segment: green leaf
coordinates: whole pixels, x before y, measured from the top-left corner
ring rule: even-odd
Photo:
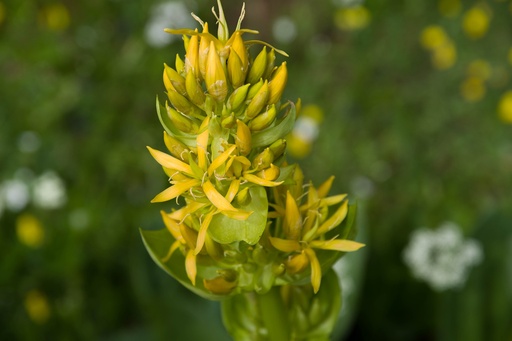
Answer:
[[[254,148],[267,146],[271,144],[277,140],[284,137],[292,131],[296,118],[296,109],[294,104],[290,101],[290,109],[282,120],[276,125],[268,128],[260,132],[252,134],[252,147]]]
[[[187,276],[185,268],[185,258],[180,250],[176,250],[173,254],[170,259],[165,262],[162,261],[167,254],[171,245],[173,244],[175,240],[167,229],[153,230],[144,230],[140,229],[141,236],[144,244],[148,252],[157,265],[187,288],[196,294],[204,298],[212,300],[220,300],[229,297],[229,295],[215,295],[208,291],[203,285],[203,278],[212,278],[218,275],[217,273],[218,267],[202,264],[201,259],[198,257],[196,284],[194,287]]]
[[[257,244],[266,226],[267,221],[268,203],[265,189],[260,186],[254,186],[249,189],[249,193],[251,200],[245,205],[235,207],[245,211],[249,211],[254,212],[245,220],[239,220],[233,219],[221,214],[215,215],[208,229],[209,235],[216,241],[222,244],[228,244],[239,241],[244,241],[251,245]]]
[[[176,128],[169,117],[165,108],[159,104],[159,100],[157,95],[156,100],[156,106],[157,114],[161,124],[167,133],[172,136],[176,138],[188,146],[192,147],[196,147],[196,135],[186,134],[176,129]]]

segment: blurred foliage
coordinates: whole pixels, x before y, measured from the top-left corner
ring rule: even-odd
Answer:
[[[347,192],[364,203],[368,254],[362,283],[355,288],[359,298],[353,325],[343,332],[349,339],[438,340],[504,340],[512,338],[512,149],[510,92],[512,88],[512,1],[369,1],[354,9],[361,1],[249,1],[244,27],[261,30],[261,37],[288,52],[289,83],[285,97],[320,106],[323,116],[309,156],[301,160],[306,177],[317,183],[332,174],[337,175],[332,193]],[[171,339],[226,339],[217,305],[195,297],[154,265],[144,249],[137,228],[160,228],[159,205],[148,204],[165,182],[144,146],[161,146],[161,128],[154,109],[155,95],[164,93],[161,78],[163,62],[171,62],[182,47],[179,41],[160,48],[150,45],[144,33],[156,1],[29,1],[1,0],[0,5],[0,185],[4,194],[7,182],[15,180],[25,185],[29,203],[11,207],[0,201],[0,340],[89,339],[112,340]],[[414,228],[438,225],[448,219],[463,227],[463,233],[481,242],[485,260],[472,271],[465,287],[438,293],[413,278],[402,260],[402,253]],[[31,184],[46,171],[56,172],[65,185],[67,202],[51,210],[35,204]],[[434,26],[441,29],[450,44],[438,49],[426,49],[421,40],[425,29]],[[283,41],[272,34],[273,22],[284,17],[293,24],[280,29],[297,33]],[[210,18],[213,2],[183,2],[202,18]],[[237,19],[241,1],[223,1],[229,22]]]

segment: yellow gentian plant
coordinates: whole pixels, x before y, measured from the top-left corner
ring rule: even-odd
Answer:
[[[169,33],[182,35],[186,52],[183,57],[177,55],[173,67],[164,63],[163,78],[167,99],[162,103],[157,96],[156,109],[165,133],[163,137],[168,153],[148,147],[150,153],[162,167],[169,180],[169,186],[153,198],[152,202],[178,201],[180,208],[161,213],[165,228],[155,231],[141,230],[144,244],[155,262],[183,285],[204,298],[222,301],[223,322],[235,340],[297,340],[328,337],[332,330],[341,302],[337,279],[331,267],[344,253],[357,250],[364,245],[354,241],[355,206],[349,204],[346,194],[328,196],[334,176],[317,187],[305,180],[299,165],[286,163],[286,137],[292,129],[301,105],[281,99],[287,80],[287,62],[276,65],[276,54],[287,56],[287,54],[262,41],[243,38],[258,31],[240,28],[246,11],[243,6],[236,30],[230,35],[220,0],[217,13],[213,10],[218,23],[217,35],[211,34],[209,24],[194,16],[203,29],[165,29]]]

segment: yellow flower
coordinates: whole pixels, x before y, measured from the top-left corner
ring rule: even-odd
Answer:
[[[43,24],[51,30],[56,31],[63,31],[69,27],[70,21],[70,17],[68,9],[63,4],[59,3],[56,3],[45,6],[41,11],[40,14],[40,19]]]
[[[469,102],[475,102],[480,100],[484,97],[486,90],[485,85],[483,79],[475,76],[470,76],[462,83],[460,88],[461,94],[464,99]]]
[[[463,18],[462,27],[467,36],[472,39],[478,39],[482,37],[486,34],[488,30],[491,17],[491,13],[489,7],[482,4],[480,4],[472,7],[465,13]]]
[[[441,47],[450,41],[450,40],[442,27],[437,25],[430,25],[423,29],[421,33],[420,40],[422,46],[426,49],[436,49]]]
[[[433,51],[431,57],[432,63],[434,67],[440,70],[444,70],[450,68],[455,64],[457,57],[457,51],[454,45],[450,42],[443,45]]]
[[[502,96],[499,102],[498,109],[498,113],[500,118],[506,123],[512,124],[512,90],[509,90]]]
[[[39,220],[34,216],[30,214],[26,213],[19,216],[16,221],[16,232],[19,240],[24,244],[30,247],[35,248],[39,247],[43,244],[44,240],[45,234],[44,230]]]
[[[47,299],[44,294],[37,290],[30,290],[26,295],[24,301],[24,305],[27,312],[31,320],[38,324],[43,324],[47,322],[50,317],[51,313],[50,307]]]
[[[336,26],[342,30],[349,31],[353,31],[362,29],[368,26],[371,18],[371,15],[367,8],[363,6],[353,6],[355,7],[344,8],[340,9],[335,12],[334,18],[334,22]]]

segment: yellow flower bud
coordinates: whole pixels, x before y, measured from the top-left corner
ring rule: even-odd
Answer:
[[[269,98],[268,103],[271,104],[277,103],[280,99],[286,85],[287,79],[287,73],[286,62],[283,62],[279,68],[276,71],[272,79],[269,84]]]
[[[309,265],[309,258],[304,254],[306,253],[302,252],[301,253],[290,256],[288,260],[285,262],[286,268],[287,273],[291,275],[303,272]]]
[[[189,72],[186,77],[185,83],[186,87],[186,91],[191,102],[198,106],[202,106],[204,104],[205,100],[205,95],[201,86],[198,82],[197,79],[193,73]]]
[[[236,288],[237,284],[237,280],[230,281],[223,276],[218,276],[212,279],[203,279],[203,284],[206,289],[214,294],[221,295],[226,295],[232,292]]]
[[[248,72],[247,81],[249,83],[254,84],[260,80],[263,76],[266,70],[267,64],[267,56],[266,47],[264,46],[262,50],[255,59],[250,68]]]
[[[193,72],[196,77],[200,77],[199,66],[198,50],[199,46],[199,39],[198,35],[193,35],[190,39],[186,48],[185,69],[186,73]]]
[[[280,169],[279,167],[274,165],[275,164],[270,164],[269,168],[264,169],[257,173],[257,177],[258,176],[265,180],[273,181],[279,177],[280,173]]]
[[[183,61],[179,55],[180,54],[176,54],[175,67],[176,71],[179,73],[181,73],[184,69],[185,65]]]
[[[274,156],[275,159],[279,158],[283,154],[286,149],[286,140],[282,139],[280,139],[276,141],[269,146],[270,150],[273,152]]]
[[[171,155],[184,161],[188,159],[188,155],[190,151],[184,144],[164,131],[164,142]]]
[[[269,90],[269,86],[267,81],[265,81],[262,86],[251,101],[248,106],[246,110],[245,114],[247,118],[251,119],[257,116],[265,106],[268,101],[270,91]]]
[[[267,79],[270,78],[271,75],[274,70],[274,65],[276,57],[275,58],[275,53],[274,49],[271,49],[267,54],[266,62],[267,62],[265,73],[264,72],[263,78]]]
[[[235,198],[236,203],[239,205],[244,205],[248,204],[249,200],[250,200],[249,187],[245,187],[245,188],[239,191]]]
[[[246,100],[250,100],[256,95],[263,85],[264,83],[262,79],[261,79],[255,84],[251,85],[248,91],[247,95]]]
[[[186,95],[185,80],[181,75],[180,75],[173,69],[166,64],[164,62],[164,84],[168,92],[171,91],[175,91],[181,94],[182,95]],[[173,86],[169,87],[169,82]]]
[[[288,239],[297,240],[301,237],[302,224],[302,219],[297,203],[295,199],[289,191],[287,191],[286,204],[285,217],[283,226],[285,234]]]
[[[192,119],[185,116],[177,111],[166,103],[167,114],[172,122],[175,126],[175,127],[184,132],[189,133],[196,134],[199,129],[199,124]]]
[[[193,117],[201,116],[201,111],[185,97],[174,91],[171,91],[167,93],[169,99],[173,106],[180,112],[186,115],[195,116]]]
[[[245,79],[245,75],[243,65],[241,60],[235,51],[232,48],[228,59],[227,66],[228,73],[230,81],[232,85],[235,89],[239,87],[244,83]]]
[[[252,148],[252,136],[250,131],[246,124],[242,121],[241,120],[237,120],[237,132],[235,141],[241,155],[248,155]]]
[[[275,119],[277,114],[277,109],[276,111],[275,105],[271,105],[266,111],[257,116],[252,120],[248,123],[248,125],[251,131],[257,131],[262,130],[270,126]]]
[[[220,58],[217,53],[213,41],[210,41],[210,47],[208,53],[207,66],[206,70],[205,81],[208,93],[213,97],[216,101],[221,102],[226,98],[228,90],[226,78],[222,64]]]
[[[211,37],[208,33],[208,23],[204,23],[203,30],[202,34],[200,38],[198,53],[198,60],[199,70],[201,75],[204,80],[206,76],[207,61],[208,59],[208,54],[210,47],[210,42],[212,41]]]
[[[254,158],[252,163],[252,167],[257,170],[262,170],[267,168],[270,166],[274,159],[274,155],[272,151],[268,148],[267,147],[264,151],[259,154]]]
[[[224,128],[231,129],[234,125],[236,121],[236,118],[234,114],[233,113],[221,119],[221,126]]]
[[[242,86],[233,91],[233,92],[230,96],[227,102],[227,106],[228,110],[235,111],[243,104],[247,96],[248,91],[250,84],[246,84]]]

